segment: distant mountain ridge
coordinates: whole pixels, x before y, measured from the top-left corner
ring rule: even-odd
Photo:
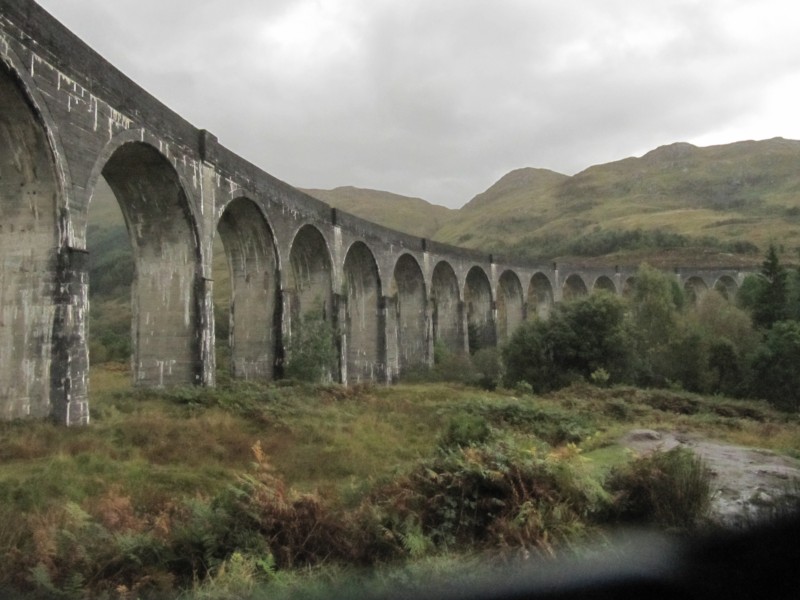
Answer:
[[[601,256],[614,261],[633,262],[675,254],[675,261],[693,261],[701,254],[712,260],[752,263],[771,241],[782,247],[785,253],[796,256],[795,249],[800,249],[800,141],[776,138],[705,147],[682,143],[661,146],[644,155],[593,166],[571,177],[545,169],[528,168],[514,169],[457,210],[445,209],[418,199],[354,188],[331,190],[306,190],[309,194],[362,217],[399,230],[448,243],[529,258],[584,260]]]

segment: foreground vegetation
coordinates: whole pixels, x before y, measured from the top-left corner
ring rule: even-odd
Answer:
[[[128,389],[126,372],[108,367],[93,371],[93,425],[72,431],[44,423],[0,424],[0,523],[0,592],[46,597],[79,598],[192,597],[203,598],[289,594],[301,580],[306,587],[358,574],[357,568],[370,567],[377,584],[396,588],[427,574],[527,556],[564,554],[576,541],[592,539],[623,521],[689,530],[703,523],[709,496],[709,478],[702,465],[688,453],[676,451],[638,462],[615,444],[621,433],[635,427],[648,426],[695,431],[733,442],[753,444],[796,455],[800,449],[798,419],[758,403],[697,396],[683,392],[594,387],[582,384],[537,397],[524,390],[487,391],[448,383],[345,388],[333,385],[278,385],[232,384],[217,390],[183,389],[160,392]],[[688,488],[675,485],[678,480],[694,482]]]

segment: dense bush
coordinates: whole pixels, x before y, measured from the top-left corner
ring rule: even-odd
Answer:
[[[700,459],[691,451],[680,447],[665,452],[657,451],[614,470],[610,476],[606,486],[614,496],[611,513],[615,519],[631,523],[690,529],[707,516],[711,499],[711,474]]]
[[[471,357],[471,362],[474,368],[474,378],[477,384],[481,387],[488,390],[492,390],[496,388],[500,382],[502,377],[502,366],[500,353],[496,347],[488,347],[477,350]]]
[[[600,369],[604,369],[612,380],[623,380],[629,367],[630,341],[625,322],[625,304],[620,298],[601,292],[558,305],[547,321],[537,320],[521,324],[502,351],[506,370],[505,382],[509,387],[521,381],[529,383],[538,392],[558,388],[574,379],[587,379]]]
[[[330,321],[325,319],[321,310],[309,312],[294,321],[287,348],[285,374],[288,378],[309,382],[328,382],[332,380],[336,371],[337,358],[333,326]]]
[[[485,442],[491,434],[491,430],[487,421],[481,416],[464,413],[453,417],[448,421],[440,440],[440,446],[444,448],[453,447],[465,447]]]
[[[690,302],[673,278],[644,264],[636,274],[631,295],[625,299],[599,293],[558,304],[548,320],[535,319],[521,325],[501,350],[505,369],[504,383],[510,387],[524,381],[538,393],[563,387],[575,381],[590,381],[598,385],[628,383],[650,387],[676,387],[699,393],[768,398],[778,406],[792,410],[797,404],[792,364],[794,354],[790,332],[783,324],[772,336],[756,328],[747,310],[752,310],[751,302],[766,302],[766,297],[783,297],[783,309],[772,310],[772,314],[792,313],[791,295],[765,292],[766,276],[747,279],[742,287],[744,298],[738,307],[713,289]],[[782,270],[768,260],[764,264],[777,273]],[[797,296],[800,303],[800,285]]]
[[[753,379],[750,392],[753,396],[767,399],[779,408],[795,411],[800,410],[800,344],[800,322],[794,321],[776,322],[767,333],[764,342],[758,349],[752,361]]]

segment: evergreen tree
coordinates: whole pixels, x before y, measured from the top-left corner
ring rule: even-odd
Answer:
[[[775,322],[787,319],[787,271],[781,264],[775,246],[771,244],[761,268],[761,274],[765,283],[760,287],[756,303],[753,307],[753,321],[758,327],[771,328]]]
[[[800,408],[800,371],[797,367],[800,362],[800,323],[795,321],[778,322],[767,334],[765,341],[754,355],[752,367],[754,374],[751,391],[752,396],[765,398],[782,409],[796,411]]]

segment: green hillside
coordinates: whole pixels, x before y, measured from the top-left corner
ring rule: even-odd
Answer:
[[[332,190],[308,189],[302,190],[310,195],[332,206],[378,224],[422,237],[430,237],[450,220],[457,211],[433,204],[419,198],[412,198],[387,192],[351,187],[337,187]]]
[[[639,158],[630,158],[589,168],[571,177],[529,169],[513,171],[466,205],[433,237],[440,241],[536,258],[583,257],[635,258],[668,251],[685,261],[711,255],[718,261],[733,253],[741,263],[773,241],[792,254],[800,245],[800,142],[781,139],[700,148],[684,143],[661,147]]]

